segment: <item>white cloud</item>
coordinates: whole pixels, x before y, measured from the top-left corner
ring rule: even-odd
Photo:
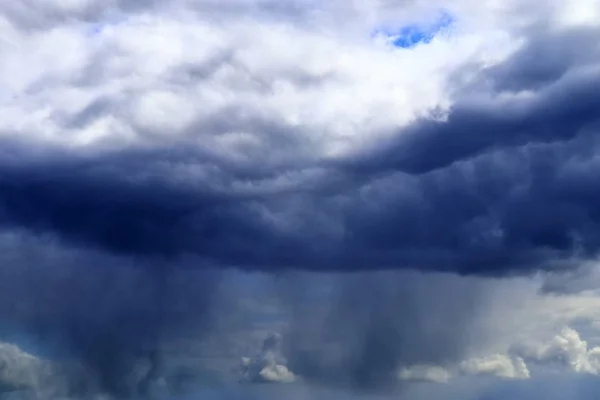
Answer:
[[[285,24],[252,6],[253,13],[245,17],[230,10],[225,23],[214,22],[209,15],[179,12],[193,5],[180,1],[169,6],[130,14],[124,22],[112,23],[114,17],[97,15],[103,29],[91,36],[85,22],[76,20],[39,31],[16,30],[7,23],[1,35],[15,45],[0,47],[2,59],[0,86],[4,94],[0,130],[4,134],[43,139],[66,146],[91,146],[109,141],[120,145],[149,140],[156,135],[167,140],[188,135],[193,137],[194,145],[214,152],[223,147],[235,155],[239,153],[235,146],[214,143],[213,135],[238,133],[242,127],[215,126],[208,121],[221,111],[238,109],[242,120],[260,119],[285,126],[301,136],[316,157],[336,157],[355,152],[378,137],[436,109],[446,109],[451,105],[450,87],[453,72],[466,63],[496,63],[515,47],[510,33],[498,28],[481,30],[459,20],[459,29],[447,37],[440,37],[428,45],[409,50],[394,50],[369,41],[370,30],[379,24],[384,9],[392,15],[409,15],[411,19],[436,14],[429,6],[383,6],[373,2],[351,8],[351,22],[356,24],[365,13],[374,15],[371,27],[363,26],[357,35],[348,27],[330,24],[342,10],[341,3],[315,10],[325,16],[312,23]],[[82,9],[93,9],[91,2],[78,2],[68,6],[56,1],[46,7],[79,16]],[[250,131],[257,141],[264,142],[264,132]],[[199,7],[220,8],[214,4],[200,2]],[[316,7],[311,2],[299,7]],[[104,108],[93,109],[100,101]],[[243,6],[238,1],[228,7]]]
[[[504,354],[493,354],[488,356],[471,358],[461,362],[456,365],[445,367],[429,365],[417,365],[401,368],[398,375],[401,380],[446,383],[459,376],[489,376],[507,379],[526,379],[530,378],[530,372],[524,360],[519,357],[514,357]]]
[[[420,365],[402,368],[399,373],[399,379],[414,381],[446,382],[458,376],[490,376],[508,379],[528,379],[537,374],[543,374],[553,371],[563,373],[568,372],[600,375],[600,347],[590,347],[577,331],[569,327],[565,327],[549,341],[530,341],[514,344],[507,354],[499,353],[470,358],[463,361],[454,366],[447,367]]]
[[[285,358],[281,355],[279,347],[281,338],[279,334],[271,334],[264,340],[262,349],[257,355],[251,358],[247,357],[242,358],[239,368],[242,382],[257,383],[263,382],[276,383],[287,383],[296,381],[296,376],[287,368]]]
[[[490,356],[478,358],[472,358],[461,363],[459,367],[461,373],[469,375],[489,375],[503,378],[522,379],[529,378],[530,374],[527,366],[522,358],[518,357],[512,358],[503,354],[495,354]]]
[[[0,343],[0,393],[21,390],[38,390],[40,381],[48,371],[49,365],[45,362],[23,351],[18,347],[12,344],[6,343]]]
[[[418,365],[407,368],[402,368],[399,372],[399,378],[403,380],[412,381],[421,381],[443,383],[447,382],[451,378],[451,374],[446,368],[433,366],[422,365]]]
[[[558,7],[556,20],[561,26],[566,28],[570,27],[593,26],[597,27],[600,26],[600,3],[596,0],[581,0],[577,2],[562,2],[558,3]]]
[[[569,327],[565,327],[551,340],[546,343],[525,343],[515,348],[514,352],[521,354],[527,360],[549,366],[554,365],[577,373],[600,374],[600,347],[596,347],[590,348],[587,342],[581,338],[579,332]]]
[[[370,146],[422,116],[441,117],[454,103],[457,90],[490,66],[497,65],[533,38],[530,27],[538,23],[559,30],[597,26],[600,19],[600,0],[559,1],[513,0],[386,1],[382,0],[308,0],[284,3],[280,0],[177,0],[165,2],[79,0],[27,1],[0,1],[0,138],[8,137],[92,152],[108,147],[168,145],[181,142],[217,160],[243,166],[294,164],[303,166],[260,183],[241,181],[232,184],[233,190],[246,194],[287,189],[317,181],[321,172],[316,161],[336,159],[370,150]],[[456,366],[407,366],[398,373],[403,380],[445,381],[456,375],[491,375],[508,378],[527,378],[530,374],[530,363],[557,364],[575,372],[598,374],[600,370],[600,349],[581,339],[584,331],[567,328],[548,342],[543,337],[557,327],[583,319],[600,327],[600,297],[591,290],[582,294],[579,289],[593,287],[587,277],[575,277],[575,292],[564,296],[539,295],[540,284],[531,280],[497,284],[496,300],[499,304],[482,324],[494,343],[487,343]],[[376,27],[432,21],[443,8],[457,18],[454,26],[427,45],[395,50],[370,38]],[[243,362],[244,378],[251,381],[293,381],[296,377],[278,351],[270,348]],[[502,95],[482,91],[471,101],[491,107],[502,105],[540,104],[537,90]],[[174,174],[169,179],[199,180],[208,175],[221,175],[218,168],[208,162],[194,165],[160,165]],[[293,221],[277,218],[274,210],[271,223],[281,225],[281,231],[294,231],[304,221],[301,211]],[[31,376],[13,367],[0,375],[8,382],[30,382]],[[30,358],[11,347],[3,348],[14,366]],[[518,355],[508,351],[520,342]]]
[[[541,11],[534,0],[473,2],[457,0],[441,3],[421,1],[333,1],[326,4],[309,0],[286,4],[276,1],[236,1],[226,2],[177,0],[169,3],[121,1],[51,1],[32,11],[5,1],[0,7],[0,58],[0,136],[53,144],[77,150],[97,151],[102,148],[184,143],[222,161],[251,166],[312,163],[360,154],[420,117],[441,118],[455,100],[456,91],[487,67],[500,63],[529,39],[522,26],[538,21],[553,21],[560,16],[585,14],[598,8],[598,1],[591,0],[566,12],[557,0]],[[456,20],[452,28],[429,44],[411,49],[394,49],[372,40],[371,33],[375,27],[434,21],[442,10],[451,13]],[[487,94],[481,92],[475,102],[485,101]],[[292,177],[290,187],[303,179]],[[282,144],[292,143],[294,151]]]

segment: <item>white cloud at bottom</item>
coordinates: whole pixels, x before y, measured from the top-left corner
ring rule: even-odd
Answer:
[[[399,374],[400,379],[411,381],[446,382],[459,376],[491,376],[506,379],[528,379],[537,374],[542,375],[553,372],[568,373],[579,373],[595,375],[600,375],[600,346],[592,347],[581,337],[580,333],[571,327],[566,326],[550,340],[545,342],[535,342],[531,341],[514,344],[507,354],[493,354],[485,356],[469,358],[452,367],[432,366],[419,365],[402,368]]]
[[[293,372],[288,369],[285,358],[281,354],[279,350],[279,345],[281,338],[279,334],[271,334],[264,340],[262,349],[255,357],[243,357],[239,369],[241,376],[241,381],[251,383],[288,383],[293,382],[297,379]]]

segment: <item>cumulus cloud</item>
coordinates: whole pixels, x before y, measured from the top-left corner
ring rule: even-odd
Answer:
[[[502,354],[496,354],[486,357],[469,359],[460,364],[460,369],[463,374],[474,375],[490,375],[503,378],[524,379],[530,377],[530,373],[524,360],[520,357],[512,358]]]
[[[597,188],[600,66],[599,26],[600,1],[577,2],[520,0],[500,1],[344,1],[206,0],[142,1],[52,0],[40,5],[28,1],[0,3],[0,262],[0,323],[44,337],[47,346],[64,350],[86,366],[83,380],[118,398],[141,394],[162,375],[164,346],[192,334],[199,339],[223,331],[224,305],[238,311],[219,284],[226,269],[259,270],[280,276],[292,270],[357,272],[332,283],[332,296],[324,298],[300,284],[291,287],[322,300],[307,313],[294,292],[280,296],[291,315],[286,364],[261,356],[247,365],[252,377],[280,380],[294,373],[320,381],[351,381],[362,386],[397,379],[398,368],[418,368],[403,374],[421,379],[444,376],[434,365],[462,365],[463,373],[524,377],[527,369],[514,355],[467,358],[468,349],[485,341],[473,325],[488,297],[480,285],[457,275],[528,275],[544,269],[556,273],[545,277],[546,305],[557,292],[572,293],[585,286],[573,268],[596,261],[600,247],[600,193]],[[558,354],[584,372],[596,369],[594,352],[566,332],[554,345],[521,358],[544,361]],[[449,25],[420,45],[400,49],[373,34],[434,25],[441,15],[451,16]],[[148,364],[147,379],[133,384],[122,377],[142,360]],[[526,315],[514,309],[496,334],[510,330]],[[578,313],[575,303],[560,303],[560,317]]]
[[[7,329],[34,339],[42,350],[68,360],[78,366],[68,370],[69,380],[82,393],[108,393],[117,397],[125,397],[146,391],[167,373],[163,361],[166,344],[192,334],[200,340],[212,324],[211,313],[218,313],[217,303],[212,301],[213,294],[218,290],[218,275],[208,271],[175,274],[157,264],[143,266],[133,261],[63,251],[51,242],[37,242],[38,254],[29,254],[27,262],[23,263],[21,246],[29,247],[17,235],[10,238],[10,250],[3,255],[6,263],[0,274],[0,325],[3,331]],[[21,262],[14,264],[13,256],[20,258]]]
[[[23,351],[16,346],[8,343],[0,343],[0,393],[10,392],[22,390],[34,390],[38,388],[38,383],[44,369],[44,365],[43,361]]]
[[[403,271],[323,275],[315,274],[290,274],[282,299],[290,319],[284,342],[284,349],[290,369],[305,379],[322,383],[370,389],[392,388],[398,384],[398,371],[401,367],[416,365],[441,365],[460,361],[473,344],[480,342],[478,321],[486,309],[487,298],[483,295],[491,287],[488,282],[446,274],[427,274]]]
[[[415,366],[408,368],[402,368],[399,373],[399,378],[403,380],[418,381],[436,382],[443,383],[447,382],[450,378],[450,372],[446,369],[442,367],[426,366]]]
[[[598,251],[596,198],[590,173],[595,163],[597,48],[594,24],[580,16],[595,9],[595,3],[565,11],[559,2],[550,2],[542,14],[528,1],[471,5],[454,0],[444,10],[421,2],[367,2],[363,5],[300,3],[283,7],[274,3],[233,2],[228,6],[206,1],[191,3],[182,0],[165,5],[115,1],[104,14],[92,0],[70,8],[57,1],[31,13],[22,7],[3,5],[4,35],[13,44],[2,47],[4,102],[2,113],[1,208],[4,229],[54,235],[67,245],[140,256],[192,254],[209,263],[254,268],[363,269],[369,267],[414,267],[476,273],[501,273],[505,268],[525,269],[589,259]],[[370,39],[371,30],[381,26],[424,22],[444,11],[457,16],[452,29],[422,47],[395,49]]]
[[[547,343],[533,344],[523,344],[514,350],[530,361],[541,364],[545,366],[556,366],[568,369],[574,372],[592,374],[596,375],[600,374],[600,347],[589,347],[587,342],[581,338],[579,333],[570,327],[566,327]]]
[[[457,365],[448,367],[425,365],[417,365],[401,368],[398,375],[401,380],[410,381],[419,381],[441,383],[447,383],[452,379],[462,376],[486,376],[507,379],[526,379],[530,378],[530,372],[524,360],[519,357],[514,357],[504,354],[494,354],[488,356],[471,358],[463,361]]]
[[[257,355],[251,358],[245,357],[241,359],[240,371],[242,375],[242,381],[253,383],[284,383],[293,382],[296,378],[294,374],[287,368],[285,359],[282,355],[280,349],[280,342],[281,338],[279,334],[271,334],[264,340],[262,349]]]
[[[400,369],[399,378],[403,380],[445,383],[460,376],[490,376],[508,379],[527,379],[537,376],[545,376],[549,373],[557,372],[561,374],[575,373],[579,374],[600,375],[600,347],[589,346],[587,341],[582,339],[580,333],[571,327],[565,327],[550,340],[542,341],[527,341],[513,344],[506,353],[499,353],[469,358],[454,365],[441,366],[427,365],[415,365]]]

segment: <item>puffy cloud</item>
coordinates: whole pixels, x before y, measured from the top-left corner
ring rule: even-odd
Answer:
[[[444,11],[456,16],[453,28],[423,46],[398,50],[370,40],[370,31],[380,26],[425,21],[443,10],[421,2],[367,2],[362,5],[337,2],[324,6],[309,1],[283,7],[274,3],[234,2],[227,6],[208,1],[161,4],[116,1],[102,14],[96,2],[51,3],[36,11],[8,4],[2,6],[5,36],[12,45],[2,46],[4,106],[0,126],[4,143],[1,163],[0,200],[5,228],[48,233],[73,246],[89,246],[109,252],[147,256],[192,254],[209,263],[257,268],[362,269],[369,267],[413,267],[476,273],[501,273],[505,268],[524,269],[585,260],[595,255],[598,247],[595,191],[590,173],[595,163],[597,61],[596,27],[578,16],[597,9],[596,3],[565,10],[561,2],[550,2],[543,12],[526,0],[501,6],[489,0],[476,7],[461,1],[450,2]]]
[[[480,336],[478,322],[487,309],[485,293],[493,286],[478,279],[446,274],[427,274],[404,271],[381,271],[350,274],[290,274],[283,297],[286,314],[290,316],[290,323],[285,331],[284,351],[290,368],[304,379],[314,382],[364,389],[393,388],[398,384],[398,372],[402,367],[440,365],[458,362],[464,358],[473,343],[477,343]],[[409,371],[408,374],[424,375],[426,371]]]
[[[565,327],[549,341],[541,341],[535,342],[531,340],[513,344],[506,354],[499,353],[483,356],[469,358],[453,366],[414,365],[402,368],[399,373],[400,379],[412,381],[423,381],[445,383],[459,376],[491,376],[510,379],[528,379],[534,376],[544,376],[551,372],[568,373],[579,373],[595,375],[600,375],[600,347],[590,347],[586,340],[582,339],[580,333],[571,327]]]
[[[34,390],[38,388],[38,383],[42,375],[40,372],[44,370],[44,365],[43,361],[23,351],[16,346],[8,343],[0,343],[0,393],[22,390]]]
[[[503,378],[524,379],[530,377],[530,373],[524,360],[520,357],[512,358],[502,354],[496,354],[486,357],[469,359],[460,364],[460,369],[462,373],[470,375],[490,375]]]
[[[281,337],[277,334],[272,334],[264,340],[263,346],[259,354],[251,358],[246,357],[242,358],[240,368],[242,376],[242,381],[257,383],[263,382],[284,383],[293,382],[296,378],[294,374],[286,367],[286,361],[281,354],[279,349]]]
[[[580,334],[575,330],[566,326],[549,343],[536,344],[524,344],[516,348],[514,351],[519,353],[528,360],[547,366],[557,365],[579,373],[600,374],[600,347],[589,348],[587,342],[581,339]]]
[[[505,354],[494,354],[488,356],[472,358],[462,361],[458,365],[450,367],[446,367],[426,365],[417,365],[401,368],[399,374],[400,380],[413,381],[420,381],[440,383],[448,383],[451,379],[455,379],[460,376],[488,376],[507,379],[526,379],[530,378],[530,372],[524,360],[519,357],[511,357]]]
[[[412,381],[418,381],[437,382],[442,383],[447,382],[450,378],[450,372],[446,369],[442,367],[426,366],[415,366],[408,368],[402,368],[399,373],[400,379]]]
[[[103,393],[122,398],[147,391],[168,372],[163,362],[165,344],[192,334],[199,340],[212,328],[212,315],[219,313],[218,303],[212,301],[213,294],[218,292],[218,274],[207,271],[181,272],[176,274],[155,264],[143,268],[133,261],[67,251],[43,240],[36,243],[37,254],[28,254],[27,262],[23,264],[23,247],[28,248],[30,244],[15,235],[1,243],[11,243],[3,256],[6,263],[0,274],[0,323],[2,327],[36,339],[41,350],[71,361],[74,367],[66,370],[67,380],[84,393]],[[21,262],[13,263],[16,256]]]
[[[299,1],[251,0],[213,1],[53,0],[37,6],[30,1],[0,3],[0,240],[2,268],[0,272],[0,322],[60,340],[88,369],[85,379],[116,396],[145,390],[122,379],[142,358],[149,361],[152,376],[163,364],[154,349],[194,331],[200,338],[219,330],[224,316],[213,299],[224,266],[280,273],[284,270],[341,271],[400,269],[449,272],[428,279],[366,272],[333,284],[337,297],[323,300],[319,312],[302,314],[295,299],[289,299],[293,313],[289,363],[292,372],[318,380],[351,380],[365,384],[396,377],[398,366],[417,365],[414,377],[443,376],[427,366],[465,363],[468,373],[525,376],[523,364],[500,348],[488,352],[499,356],[469,358],[466,351],[486,340],[472,325],[484,297],[476,284],[463,290],[456,274],[505,275],[576,266],[596,260],[600,246],[597,184],[599,62],[597,0],[576,2],[520,0],[448,1]],[[520,295],[540,307],[533,313],[544,326],[579,315],[593,316],[594,295],[557,297],[554,292],[574,293],[585,287],[576,272],[568,285],[563,274],[546,278],[543,297],[511,292],[501,301],[516,305],[495,322],[495,335],[506,335],[533,314],[517,309]],[[372,36],[375,31],[432,26],[441,14],[451,15],[453,23],[426,43],[400,50]],[[259,357],[252,376],[280,379],[291,374],[281,362]],[[594,370],[594,355],[566,335],[567,352],[581,370]],[[527,334],[538,330],[528,321]]]

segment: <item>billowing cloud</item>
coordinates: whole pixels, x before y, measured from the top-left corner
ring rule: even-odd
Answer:
[[[22,390],[35,390],[38,386],[38,382],[44,368],[43,362],[32,355],[24,352],[16,346],[8,343],[0,343],[0,393],[4,393]]]
[[[165,344],[192,333],[200,340],[213,324],[212,316],[219,312],[217,303],[212,300],[218,290],[219,274],[212,271],[194,271],[174,273],[160,264],[140,264],[130,260],[64,251],[50,241],[35,241],[35,247],[40,252],[26,255],[25,250],[33,244],[13,234],[2,242],[10,244],[4,256],[5,266],[1,272],[0,287],[0,324],[3,331],[13,332],[11,339],[30,338],[40,350],[78,366],[67,372],[69,382],[82,395],[103,392],[122,398],[147,392],[156,381],[168,374],[163,361]]]
[[[552,340],[547,343],[535,344],[523,344],[514,350],[520,353],[529,360],[548,366],[554,365],[560,367],[566,368],[575,372],[592,374],[596,375],[600,374],[600,347],[595,347],[589,348],[587,342],[581,338],[579,333],[575,330],[566,326]]]
[[[518,357],[514,358],[514,359],[502,354],[498,354],[485,357],[470,359],[465,361],[460,364],[461,373],[472,375],[491,375],[503,378],[523,379],[531,377],[527,366],[522,358]]]
[[[447,382],[450,378],[450,372],[446,368],[440,367],[422,365],[418,365],[407,368],[402,368],[399,373],[399,378],[403,380],[415,381],[419,381],[434,382],[443,383]]]
[[[533,1],[382,1],[176,0],[168,2],[124,0],[51,0],[41,5],[28,1],[0,3],[0,302],[0,324],[43,338],[45,346],[76,359],[84,368],[70,374],[84,382],[82,391],[108,393],[117,398],[144,394],[164,375],[167,347],[193,335],[197,342],[235,330],[246,309],[240,287],[227,275],[231,270],[264,271],[276,281],[278,306],[288,318],[283,347],[287,363],[260,356],[248,365],[252,378],[283,380],[293,373],[310,381],[347,383],[361,387],[396,382],[399,374],[409,378],[443,380],[444,373],[525,377],[533,360],[565,359],[578,371],[594,371],[596,353],[567,331],[549,347],[532,353],[511,354],[504,345],[476,355],[492,338],[512,344],[520,322],[529,335],[537,332],[530,319],[546,326],[582,313],[592,320],[595,294],[575,295],[591,284],[577,267],[593,265],[600,249],[600,192],[597,188],[600,66],[600,1]],[[397,47],[372,32],[404,32],[407,27],[434,27],[430,37],[418,46]],[[480,276],[532,275],[545,270],[541,294],[520,288],[493,292],[505,283]],[[304,285],[300,277],[306,270],[324,274]],[[516,299],[531,301],[538,308],[522,312]],[[451,16],[452,23],[439,31],[439,16]],[[127,373],[145,364],[141,379]],[[504,304],[487,315],[492,300]]]
[[[495,9],[486,3],[469,11],[460,1],[450,3],[447,12],[416,2],[396,5],[373,2],[345,9],[350,24],[335,25],[338,2],[326,7],[307,1],[292,7],[236,2],[226,7],[205,1],[193,4],[182,1],[168,5],[113,2],[113,13],[101,15],[94,1],[67,8],[58,2],[29,15],[20,7],[3,5],[4,35],[15,46],[3,45],[4,93],[2,120],[3,155],[0,161],[0,202],[4,229],[54,235],[66,245],[142,257],[192,255],[211,264],[265,269],[291,267],[319,270],[411,267],[476,273],[500,273],[507,269],[527,270],[593,258],[599,250],[597,196],[593,183],[597,124],[597,27],[585,20],[567,19],[557,3],[548,5],[547,13],[532,12],[526,0]],[[452,30],[415,49],[395,49],[371,40],[369,27],[357,22],[362,15],[374,27],[390,25],[389,16],[398,15],[398,26],[444,12],[457,15]],[[54,57],[54,51],[65,52],[69,57]]]
[[[240,366],[241,378],[243,382],[258,383],[282,383],[293,382],[296,378],[293,372],[288,369],[285,358],[281,355],[280,345],[281,337],[277,334],[271,334],[264,340],[262,350],[255,356],[242,358]]]
[[[543,376],[549,373],[574,373],[594,375],[600,375],[600,347],[589,346],[587,341],[582,338],[579,332],[570,327],[565,327],[550,340],[536,342],[531,340],[513,344],[506,354],[499,353],[483,356],[469,358],[457,364],[444,366],[426,365],[415,365],[402,368],[399,373],[399,379],[414,381],[423,381],[445,383],[460,376],[491,376],[509,379],[529,379],[533,375]]]
[[[519,357],[513,357],[503,354],[494,354],[487,356],[467,359],[459,363],[457,366],[447,367],[427,365],[416,365],[400,369],[399,374],[399,379],[407,381],[418,381],[440,383],[447,383],[452,379],[462,376],[489,376],[506,379],[526,379],[530,378],[530,372],[524,360]]]
[[[404,367],[416,365],[443,365],[462,361],[472,344],[477,343],[479,330],[477,322],[485,311],[487,299],[483,294],[491,288],[486,282],[447,274],[426,274],[403,271],[379,272],[329,276],[292,274],[282,298],[291,321],[284,335],[284,353],[292,371],[306,380],[365,389],[393,388],[398,382],[398,370]]]

